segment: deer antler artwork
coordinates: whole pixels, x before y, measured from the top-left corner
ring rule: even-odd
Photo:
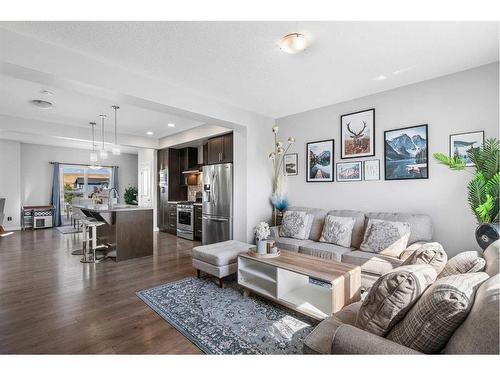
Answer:
[[[364,132],[366,128],[366,121],[362,121],[363,123],[363,128],[358,132],[353,131],[350,126],[351,123],[349,121],[347,124],[347,129],[349,133],[351,133],[350,137],[354,140],[355,145],[357,145],[357,146],[361,144],[360,139],[361,138],[364,136]]]

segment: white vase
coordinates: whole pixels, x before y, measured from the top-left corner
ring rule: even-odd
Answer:
[[[257,245],[257,253],[260,254],[266,254],[267,252],[267,240],[261,240],[257,239],[256,241]]]

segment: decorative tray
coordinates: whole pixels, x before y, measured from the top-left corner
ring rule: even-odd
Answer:
[[[280,255],[280,250],[278,249],[277,253],[273,253],[259,254],[256,252],[256,248],[251,248],[250,250],[249,248],[248,254],[254,257],[259,258],[272,258],[279,257]]]

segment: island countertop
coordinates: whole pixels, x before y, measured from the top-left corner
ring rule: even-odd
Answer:
[[[90,205],[74,204],[71,206],[81,209],[96,212],[116,212],[131,211],[154,210],[150,207],[145,207],[132,205],[118,204],[113,205],[110,209],[107,204],[101,205],[98,204],[94,205]]]

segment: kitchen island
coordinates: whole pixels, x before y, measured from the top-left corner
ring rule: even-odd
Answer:
[[[116,252],[116,261],[121,261],[134,258],[153,255],[153,209],[151,208],[128,205],[121,205],[117,204],[110,207],[106,205],[83,205],[75,204],[73,207],[80,209],[84,215],[106,223],[106,225],[97,226],[97,239],[98,245],[103,244],[108,245],[111,249],[111,251]]]

